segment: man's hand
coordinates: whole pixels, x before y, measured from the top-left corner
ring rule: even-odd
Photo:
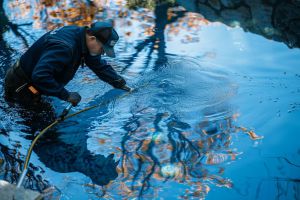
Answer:
[[[81,96],[76,92],[69,92],[69,95],[67,101],[71,103],[73,106],[77,106],[77,105],[81,100]]]
[[[122,89],[122,86],[123,88],[126,84],[126,81],[124,79],[120,78],[121,79],[116,80],[110,83],[114,86],[113,87],[117,88]]]
[[[126,91],[131,92],[132,90],[130,87],[126,86],[126,82],[125,80],[121,78],[121,79],[116,80],[110,83],[116,88],[121,89]]]
[[[121,89],[129,92],[133,91],[133,89],[125,85],[124,86],[119,89]]]

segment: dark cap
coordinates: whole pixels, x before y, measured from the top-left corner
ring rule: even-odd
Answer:
[[[109,21],[103,21],[101,22],[94,22],[89,29],[90,34],[91,34],[97,38],[103,45],[103,48],[107,56],[111,57],[115,57],[114,46],[117,42],[119,39],[119,37],[117,33],[113,27],[111,22]]]

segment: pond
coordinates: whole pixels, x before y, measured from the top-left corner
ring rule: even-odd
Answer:
[[[22,186],[48,194],[46,199],[228,199],[300,199],[300,134],[300,21],[300,3],[296,1],[199,0],[189,1],[127,1],[123,0],[65,1],[16,1],[7,0],[1,1],[0,80],[0,178],[16,184],[23,165],[27,151],[35,135],[53,121],[53,113],[58,116],[67,104],[55,98],[47,98],[54,107],[35,110],[26,110],[17,105],[11,106],[3,99],[3,80],[5,72],[38,38],[48,31],[63,25],[87,25],[96,20],[112,18],[120,38],[116,46],[117,58],[104,57],[126,80],[128,85],[137,89],[129,94],[116,89],[98,79],[94,73],[86,67],[80,68],[75,77],[67,86],[67,90],[79,92],[82,97],[80,104],[72,109],[71,113],[98,104],[97,108],[80,114],[61,123],[43,136],[35,147],[31,157],[29,172]]]

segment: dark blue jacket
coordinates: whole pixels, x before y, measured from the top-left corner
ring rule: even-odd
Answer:
[[[110,84],[115,87],[119,88],[126,84],[125,80],[115,72],[115,71],[105,60],[101,60],[101,56],[90,56],[86,45],[85,34],[85,27],[69,26],[65,26],[49,32],[44,35],[33,44],[20,58],[20,65],[33,85],[43,94],[51,96],[55,96],[63,100],[67,100],[68,96],[68,92],[65,88],[65,86],[74,76],[80,65],[84,63],[102,80]]]

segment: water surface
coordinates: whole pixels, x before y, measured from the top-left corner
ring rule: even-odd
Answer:
[[[216,1],[212,3],[198,3],[199,7],[177,1],[178,5],[165,4],[133,5],[131,1],[100,1],[76,3],[53,3],[45,1],[24,2],[4,1],[3,6],[7,19],[17,27],[3,21],[7,25],[2,30],[0,66],[0,90],[3,94],[3,78],[6,69],[41,35],[57,26],[73,24],[84,25],[95,19],[114,18],[115,27],[121,37],[116,49],[118,57],[109,61],[117,71],[125,77],[129,85],[137,89],[134,93],[127,95],[100,81],[87,67],[79,69],[75,78],[66,87],[71,91],[78,91],[83,98],[81,104],[72,110],[77,111],[91,105],[102,104],[98,108],[81,114],[62,123],[50,131],[36,146],[31,159],[30,173],[23,186],[43,192],[51,186],[55,188],[54,196],[63,199],[119,199],[123,198],[166,199],[299,199],[300,150],[299,146],[300,88],[300,52],[297,46],[297,32],[282,31],[285,23],[277,21],[269,26],[270,18],[259,18],[259,12],[282,13],[286,7],[278,5],[261,4],[257,1],[249,5],[242,1],[230,17],[225,14],[235,1]],[[34,135],[52,121],[53,113],[57,115],[62,111],[66,104],[54,98],[47,99],[53,106],[53,110],[28,111],[18,106],[11,106],[0,97],[1,128],[1,178],[15,184],[24,159]],[[242,9],[245,4],[253,10],[253,19],[244,18],[248,13]],[[291,15],[284,18],[293,20]]]

